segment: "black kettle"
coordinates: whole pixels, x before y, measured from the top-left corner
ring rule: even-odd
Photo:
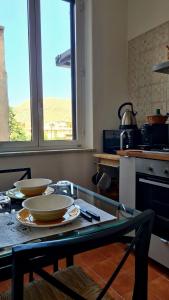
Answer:
[[[137,112],[134,112],[133,108],[133,104],[131,102],[128,102],[124,103],[119,107],[118,112],[118,116],[121,122],[120,127],[120,129],[137,129],[137,124],[136,119],[135,115],[136,117]],[[124,106],[129,106],[132,108],[130,109],[126,109],[122,115],[121,112],[121,111],[123,107],[126,107]]]

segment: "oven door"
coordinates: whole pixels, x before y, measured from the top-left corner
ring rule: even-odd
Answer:
[[[155,211],[156,215],[155,221],[153,229],[153,233],[158,236],[165,239],[169,240],[169,178],[163,178],[161,177],[148,175],[140,173],[136,173],[136,208],[141,211],[145,210],[146,209],[152,209]]]

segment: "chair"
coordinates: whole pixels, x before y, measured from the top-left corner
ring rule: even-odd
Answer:
[[[24,244],[13,247],[12,256],[13,261],[12,266],[12,300],[51,300],[63,300],[73,299],[77,300],[92,299],[112,299],[106,292],[116,277],[127,258],[131,250],[135,249],[135,280],[133,296],[133,300],[147,300],[147,285],[148,263],[148,253],[151,234],[154,216],[153,210],[146,210],[135,217],[131,218],[126,222],[122,222],[116,226],[98,232],[46,242]],[[135,237],[130,237],[131,242],[119,264],[102,290],[92,279],[87,276],[81,268],[74,265],[70,266],[65,269],[52,274],[47,273],[42,267],[53,262],[53,260],[71,256],[105,245],[115,242],[123,241],[124,236],[135,229]],[[24,289],[24,273],[32,271],[44,279],[31,282]],[[10,291],[0,295],[0,300],[9,300],[11,295]]]
[[[9,180],[9,175],[8,177],[8,181],[10,181],[10,187],[8,185],[8,188],[11,188],[13,187],[13,182],[26,178],[30,179],[31,177],[31,168],[27,167],[25,168],[21,168],[5,169],[0,169],[0,174],[9,174],[10,172],[11,176],[11,180]],[[2,189],[4,188],[0,187],[1,190],[4,190]],[[17,176],[16,178],[16,176],[14,177],[15,173]],[[7,181],[6,179],[3,181]],[[17,177],[17,180],[16,179]]]

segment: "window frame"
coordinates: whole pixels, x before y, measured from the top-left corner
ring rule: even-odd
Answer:
[[[84,54],[82,49],[84,49],[83,45],[84,41],[83,36],[84,33],[83,14],[82,4],[84,0],[59,0],[62,1],[70,2],[70,17],[71,39],[71,57],[72,61],[71,72],[72,100],[72,128],[73,140],[53,140],[45,141],[43,131],[43,97],[42,74],[42,65],[41,42],[41,27],[40,4],[40,0],[27,0],[28,30],[28,41],[29,61],[30,83],[30,95],[31,115],[32,137],[32,141],[10,141],[0,142],[1,152],[14,151],[19,151],[23,150],[27,151],[31,150],[64,149],[82,148],[84,139],[84,109],[83,104],[84,92],[82,86],[83,86],[84,68]],[[78,45],[82,45],[79,48]]]

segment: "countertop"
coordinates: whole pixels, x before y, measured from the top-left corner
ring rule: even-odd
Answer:
[[[102,165],[106,166],[119,167],[120,161],[120,157],[119,155],[111,154],[101,153],[96,154],[92,155],[96,158],[97,158],[97,165]]]
[[[136,157],[139,158],[151,159],[162,160],[169,161],[169,153],[159,152],[160,153],[155,152],[139,150],[131,149],[133,150],[119,150],[118,149],[117,154],[121,156]]]
[[[105,159],[110,160],[119,161],[120,157],[120,155],[112,154],[102,153],[98,153],[100,154],[94,154],[94,158],[95,157],[99,159]]]

